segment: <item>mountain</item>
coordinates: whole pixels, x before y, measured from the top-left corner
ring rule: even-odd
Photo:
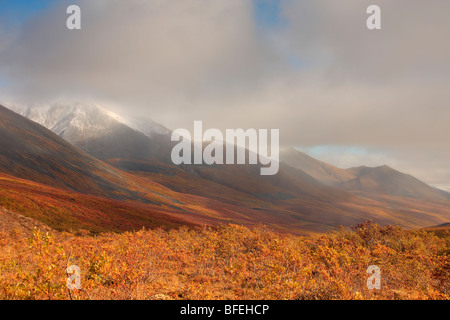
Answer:
[[[86,138],[97,136],[113,130],[118,123],[126,125],[135,130],[143,133],[149,137],[153,137],[159,135],[170,135],[172,131],[158,123],[148,118],[138,117],[125,118],[114,113],[98,105],[76,103],[74,104],[58,104],[28,107],[17,105],[8,106],[10,109],[38,123],[54,132],[67,140],[80,138],[80,133]]]
[[[145,119],[137,120],[126,120],[122,117],[98,106],[77,104],[72,106],[56,105],[49,107],[15,108],[19,113],[41,124],[81,150],[120,169],[131,171],[158,172],[178,172],[177,167],[173,165],[170,159],[171,149],[174,144],[170,139],[171,132],[166,128],[150,120]],[[180,167],[189,174],[231,188],[247,195],[267,199],[291,198],[300,196],[309,199],[347,198],[352,196],[337,189],[324,186],[302,171],[293,171],[281,164],[280,173],[273,177],[261,177],[257,166],[228,166],[188,165]],[[127,125],[131,125],[144,131],[141,132],[133,129]],[[204,192],[200,192],[196,195],[204,195]],[[171,187],[177,183],[170,183]],[[160,182],[166,184],[165,180]]]
[[[198,188],[206,188],[205,184],[212,187],[225,198],[208,197],[174,190],[148,177],[127,173],[108,165],[73,146],[63,139],[44,127],[0,105],[0,206],[12,211],[21,213],[44,222],[57,229],[84,228],[96,231],[118,231],[136,229],[143,227],[193,225],[217,225],[223,223],[235,223],[249,225],[263,223],[277,230],[297,233],[330,228],[329,226],[303,215],[302,212],[284,208],[280,205],[253,195],[234,190],[219,183],[210,182],[200,177],[196,180]],[[180,185],[178,173],[171,181],[176,185]],[[170,168],[187,174],[186,171],[172,165]],[[313,204],[320,207],[321,200],[316,199]],[[254,191],[258,195],[258,186],[254,185]],[[272,188],[270,193],[280,189]],[[195,177],[189,173],[188,178]]]
[[[286,148],[280,151],[280,159],[295,168],[300,169],[315,178],[322,183],[339,188],[343,190],[355,192],[360,192],[368,194],[388,195],[412,198],[431,201],[450,201],[450,193],[432,187],[410,175],[402,173],[385,165],[373,168],[365,166],[347,169],[341,169],[313,158],[304,153],[292,148]]]
[[[410,175],[402,173],[385,165],[373,168],[367,167],[360,167],[348,169],[348,172],[353,173],[354,178],[337,184],[340,188],[351,191],[391,195],[434,201],[450,201],[450,194],[446,192],[430,186]]]
[[[264,213],[248,208],[244,214],[242,206],[224,203],[213,199],[176,192],[154,181],[121,171],[76,148],[63,139],[44,127],[0,105],[0,206],[23,213],[49,223],[56,228],[64,226],[81,226],[95,230],[129,230],[143,227],[193,225],[212,225],[229,222],[255,224],[264,218]],[[281,225],[295,225],[295,219],[282,212]],[[260,203],[261,207],[269,207]]]
[[[104,196],[122,192],[128,195],[135,185],[129,181],[117,170],[107,165],[95,158],[79,150],[61,138],[36,123],[18,115],[0,105],[0,115],[1,119],[0,126],[0,172],[11,174],[19,178],[31,180],[36,182],[69,189],[80,192]]]
[[[338,168],[332,165],[313,158],[310,156],[294,148],[285,147],[280,149],[280,160],[294,168],[301,170],[313,177],[317,180],[327,185],[334,186],[346,181],[353,179],[355,177],[354,173],[347,170]]]
[[[164,206],[156,202],[152,203],[148,202],[128,201],[76,192],[65,188],[57,188],[44,184],[19,178],[0,172],[0,209],[4,209],[24,217],[35,219],[55,229],[63,231],[84,229],[93,232],[116,232],[138,230],[144,228],[154,228],[158,227],[167,228],[172,228],[184,225],[192,226],[198,225],[182,217],[183,212],[173,207]],[[169,204],[168,200],[164,201]]]
[[[145,135],[150,138],[155,138],[159,136],[171,136],[172,131],[160,124],[156,122],[149,118],[143,117],[133,117],[129,119],[123,118],[119,121],[125,124],[131,128],[137,131],[141,132]]]
[[[28,107],[11,107],[12,110],[42,125],[76,147],[101,160],[119,158],[142,159],[140,160],[157,159],[169,162],[171,149],[170,130],[148,119],[125,119],[97,105],[83,104],[67,105],[55,104],[50,106]]]
[[[155,225],[160,218],[166,224],[215,225],[229,222],[247,225],[264,224],[278,231],[296,233],[320,232],[330,230],[339,225],[352,225],[370,219],[383,224],[398,224],[412,228],[434,225],[450,220],[450,210],[448,206],[419,200],[412,202],[405,197],[361,194],[330,184],[345,178],[348,182],[356,173],[338,169],[323,163],[316,165],[313,158],[301,157],[309,161],[309,166],[294,167],[281,163],[279,173],[274,176],[261,176],[258,165],[189,165],[175,166],[170,162],[171,144],[168,131],[160,128],[146,134],[128,126],[122,118],[103,109],[96,107],[79,105],[66,109],[62,106],[46,109],[21,111],[53,129],[60,137],[34,122],[25,122],[21,116],[6,127],[17,127],[18,133],[5,133],[23,145],[21,154],[17,155],[12,144],[0,146],[10,151],[6,158],[31,159],[40,161],[25,161],[20,170],[12,170],[11,161],[0,162],[0,167],[17,178],[28,179],[58,188],[67,187],[102,199],[77,201],[92,203],[94,208],[101,208],[98,201],[106,201],[105,207],[133,206],[114,214],[115,229],[124,228],[127,220],[125,211],[140,216],[132,219],[134,228],[141,218],[147,225]],[[39,198],[39,185],[27,190],[34,203]],[[64,149],[53,153],[53,144],[62,142],[62,137],[75,145],[65,142]],[[24,181],[13,183],[7,190],[23,189]],[[95,212],[90,215],[99,217],[96,223],[104,224],[105,214]],[[52,189],[49,193],[58,198],[71,198]],[[36,140],[37,134],[29,134],[31,123],[35,125],[31,129],[46,137]],[[314,168],[328,179],[327,185],[319,180],[321,175],[315,175]],[[48,168],[58,168],[66,178],[60,180],[58,173]],[[76,169],[85,169],[85,174],[78,176]],[[90,175],[94,177],[84,185],[84,180]],[[41,153],[33,153],[36,144]],[[17,200],[17,194],[6,195]],[[152,217],[151,224],[143,218]],[[29,170],[31,175],[20,173]],[[87,185],[93,185],[90,190],[86,190]],[[48,146],[47,154],[42,154]],[[81,195],[74,199],[84,199]],[[65,202],[60,206],[67,208]],[[109,200],[117,201],[112,205]],[[85,205],[83,210],[90,211]],[[39,171],[47,167],[45,172]]]
[[[182,216],[188,216],[189,208],[182,207],[183,197],[156,183],[141,179],[116,169],[81,151],[42,126],[17,114],[0,105],[0,206],[37,218],[48,223],[57,228],[65,226],[89,228],[93,230],[129,230],[143,227],[170,226],[192,224]]]

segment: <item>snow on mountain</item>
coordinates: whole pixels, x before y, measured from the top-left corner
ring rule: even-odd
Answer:
[[[157,135],[171,135],[171,130],[148,118],[132,118],[130,119],[122,119],[121,122],[127,125],[133,129],[143,133],[147,136],[151,138]]]
[[[153,159],[169,163],[172,146],[170,130],[149,119],[140,119],[126,118],[116,114],[100,106],[92,104],[78,104],[69,105],[57,104],[42,106],[25,107],[19,106],[9,107],[14,111],[36,122],[49,129],[76,147],[100,160],[121,159],[130,159],[142,161]]]
[[[68,141],[73,143],[80,139],[87,139],[101,135],[106,135],[121,125],[125,125],[151,138],[160,135],[168,135],[171,131],[163,126],[150,119],[142,118],[126,118],[118,115],[102,107],[92,104],[78,104],[69,105],[55,104],[51,105],[27,107],[19,106],[11,106],[10,109],[44,126]]]

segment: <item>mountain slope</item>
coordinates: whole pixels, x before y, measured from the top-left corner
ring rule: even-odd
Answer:
[[[21,215],[38,220],[55,229],[63,231],[84,229],[93,232],[116,232],[138,230],[143,227],[150,228],[160,227],[169,228],[178,227],[184,225],[196,225],[182,218],[177,209],[150,203],[143,205],[139,202],[131,201],[123,201],[57,188],[27,180],[17,178],[0,172],[0,207]]]
[[[93,230],[112,231],[137,229],[142,227],[173,226],[197,224],[201,219],[194,219],[200,212],[193,207],[183,205],[183,201],[192,202],[188,197],[180,195],[157,183],[136,177],[116,169],[77,149],[64,140],[40,125],[0,106],[0,206],[37,218],[57,228],[87,228]],[[209,207],[205,206],[202,210],[207,213]]]
[[[292,211],[247,193],[239,193],[237,200],[230,195],[223,200],[175,191],[148,178],[130,174],[114,168],[79,150],[44,127],[13,112],[0,106],[0,162],[1,184],[0,205],[9,209],[27,213],[28,215],[50,224],[55,228],[76,227],[90,228],[94,230],[126,230],[140,226],[173,225],[185,224],[190,225],[215,225],[228,222],[251,225],[262,223],[279,230],[293,232],[304,232],[308,230],[320,230],[323,224],[303,218],[301,212]],[[222,185],[216,184],[218,193],[227,194],[228,190]],[[315,205],[320,207],[320,201],[315,199]],[[207,180],[199,179],[199,185]]]
[[[61,144],[63,140],[34,122],[36,134],[24,137],[22,154],[17,155],[12,145],[4,145],[10,151],[6,158],[31,159],[16,171],[7,160],[0,164],[18,177],[29,179],[21,170],[31,170],[32,180],[58,187],[64,186],[93,195],[122,200],[140,210],[152,210],[178,222],[194,225],[215,225],[229,222],[248,225],[263,224],[283,232],[302,233],[331,230],[338,225],[352,225],[370,219],[383,224],[400,224],[409,228],[433,225],[449,221],[450,213],[448,206],[419,201],[412,203],[399,196],[392,197],[359,195],[320,182],[307,172],[314,168],[314,159],[305,157],[310,163],[309,167],[305,166],[305,171],[282,164],[276,176],[261,176],[258,165],[196,165],[174,166],[169,159],[171,148],[168,135],[155,135],[164,139],[159,142],[153,134],[146,135],[131,128],[119,121],[120,117],[98,110],[87,110],[83,107],[62,115],[52,110],[52,115],[44,115],[41,121],[46,123],[62,136],[72,140],[82,149],[112,165],[114,168],[80,151],[66,142],[67,151],[51,152],[55,139]],[[58,179],[59,175],[49,169],[60,166],[63,171],[70,168],[64,176],[69,176],[63,185]],[[354,177],[356,173],[337,169],[333,179]],[[330,181],[334,168],[321,163],[322,175],[333,169],[328,175]],[[85,181],[98,189],[82,190],[78,189]],[[43,151],[49,146],[48,154],[33,153],[35,143]],[[43,133],[43,129],[51,142],[45,142],[45,138],[32,140]],[[79,178],[73,167],[87,170]],[[70,160],[79,158],[81,153],[83,159],[76,165]],[[47,168],[46,156],[53,165]],[[96,176],[89,181],[88,174]],[[12,136],[24,135],[20,131]],[[97,185],[102,178],[105,184]],[[39,171],[46,167],[45,173]]]
[[[335,185],[353,179],[355,176],[353,172],[343,169],[341,169],[329,164],[313,158],[306,154],[294,148],[282,148],[280,151],[280,160],[294,168],[301,170],[323,183],[329,185]]]
[[[127,170],[135,171],[138,169],[156,171],[166,170],[171,167],[173,171],[179,167],[172,164],[170,157],[171,151],[174,144],[170,139],[170,131],[150,120],[133,121],[125,119],[97,106],[79,104],[74,106],[55,105],[51,107],[26,108],[18,109],[20,113],[45,126],[76,147],[101,160],[123,169],[122,163],[126,163]],[[259,166],[242,165],[230,166],[189,165],[180,167],[188,173],[238,191],[248,196],[254,196],[267,200],[273,200],[297,197],[322,201],[332,198],[344,201],[352,196],[335,188],[323,185],[302,171],[294,171],[282,164],[279,173],[272,177],[260,175]],[[125,124],[134,123],[135,127],[145,131],[141,133],[129,127]],[[142,169],[142,163],[146,163],[146,169]],[[202,191],[196,195],[203,195]]]
[[[343,190],[355,192],[362,192],[368,194],[374,194],[398,196],[431,201],[450,201],[450,193],[432,187],[417,179],[410,175],[402,173],[387,166],[382,166],[373,168],[367,167],[361,167],[346,169],[341,169],[313,158],[293,148],[281,150],[281,160],[295,168],[300,169],[323,183],[328,185],[337,187]]]
[[[399,196],[426,200],[435,201],[450,201],[450,194],[438,189],[432,187],[426,184],[410,175],[402,173],[385,165],[373,168],[367,167],[361,167],[348,169],[348,171],[353,173],[355,177],[353,179],[339,183],[338,186],[346,190],[353,191],[382,194]]]
[[[214,225],[231,222],[250,225],[262,222],[274,227],[299,232],[302,218],[281,210],[276,218],[272,215],[276,207],[258,200],[255,204],[265,210],[259,210],[243,205],[222,202],[209,198],[176,192],[156,182],[120,171],[79,150],[44,127],[5,108],[0,105],[0,206],[23,213],[50,224],[55,228],[76,227],[90,228],[94,230],[125,230],[144,226],[153,227],[159,225]],[[241,204],[245,204],[248,199],[244,199]]]
[[[99,195],[111,195],[115,192],[124,192],[128,194],[133,185],[117,170],[80,151],[64,140],[36,123],[18,115],[0,105],[0,172],[11,174],[17,177],[34,181],[58,187],[68,188],[76,191]]]
[[[14,111],[40,124],[53,132],[76,147],[101,160],[121,157],[144,160],[151,159],[158,159],[169,162],[171,149],[170,130],[148,119],[125,119],[107,110],[95,105],[84,104],[68,105],[60,105],[56,104],[51,106],[35,107],[30,108],[22,107],[11,107]]]

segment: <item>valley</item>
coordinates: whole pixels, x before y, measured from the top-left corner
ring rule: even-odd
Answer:
[[[15,110],[50,128],[53,132],[5,108],[1,109],[0,139],[1,205],[8,209],[45,222],[57,230],[84,229],[94,232],[138,230],[143,228],[191,226],[195,227],[224,225],[231,223],[252,226],[263,224],[278,232],[303,235],[334,230],[338,225],[350,226],[370,219],[381,224],[398,224],[407,228],[420,228],[450,222],[449,194],[429,186],[412,177],[387,167],[340,169],[314,159],[294,149],[282,150],[278,175],[261,176],[257,165],[173,165],[169,156],[174,143],[170,138],[170,130],[147,119],[147,131],[139,131],[128,126],[132,121],[95,106],[76,105],[72,107],[55,105],[51,107]]]

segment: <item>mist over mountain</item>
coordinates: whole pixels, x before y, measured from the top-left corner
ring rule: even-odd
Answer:
[[[165,171],[160,162],[155,164],[155,160],[171,165],[170,152],[175,143],[170,140],[171,130],[149,119],[143,118],[126,118],[97,105],[79,103],[72,105],[55,104],[50,106],[32,107],[11,107],[18,113],[46,127],[70,143],[98,159],[109,161],[113,160],[114,165],[128,170],[159,171]],[[299,170],[301,174],[305,174],[326,185],[348,191],[373,193],[409,197],[426,200],[450,200],[450,194],[430,186],[411,176],[385,166],[374,168],[364,167],[341,169],[313,158],[297,149],[284,147],[280,151],[280,160],[290,166]],[[210,175],[211,169],[207,166],[181,166],[189,172],[199,174],[206,179],[211,179],[224,184],[230,184],[224,170],[220,170],[214,175]],[[252,177],[247,167],[233,169],[232,175]],[[242,189],[245,184],[233,186],[238,189]],[[288,185],[287,174],[285,180],[281,184]],[[147,162],[147,168],[144,168],[142,161]],[[298,181],[307,179],[305,175]],[[273,178],[274,182],[280,178]]]
[[[393,195],[433,201],[434,200],[450,201],[450,193],[444,191],[430,186],[410,175],[402,173],[385,165],[373,168],[367,167],[361,167],[348,169],[348,171],[354,174],[354,178],[346,181],[343,181],[337,185],[345,190],[354,191],[360,191],[368,193],[373,193]]]
[[[434,190],[417,180],[413,185],[400,173],[390,180],[388,171],[384,174],[370,174],[365,170],[350,169],[344,170],[314,159],[295,150],[282,150],[279,172],[273,176],[261,176],[258,165],[174,165],[169,158],[173,144],[170,140],[169,130],[151,121],[136,124],[131,129],[129,121],[98,106],[78,105],[69,107],[55,105],[51,107],[26,108],[18,109],[20,113],[48,126],[53,132],[4,108],[2,149],[6,150],[0,163],[3,172],[22,178],[57,187],[61,187],[109,198],[133,200],[138,207],[152,217],[152,225],[161,217],[166,224],[203,224],[214,225],[226,222],[252,225],[262,223],[278,230],[297,233],[331,230],[338,225],[351,225],[370,219],[383,224],[397,223],[407,227],[424,227],[444,223],[450,219],[450,208],[444,192]],[[135,218],[133,225],[139,224],[140,218]],[[143,132],[138,131],[139,125],[144,125]],[[406,184],[412,188],[398,189]],[[53,144],[64,145],[63,149]],[[375,182],[368,183],[369,178]]]
[[[438,201],[450,201],[450,193],[430,186],[414,177],[396,170],[385,165],[377,167],[368,167],[364,166],[346,169],[341,169],[334,166],[313,158],[302,152],[294,148],[283,148],[280,155],[281,160],[293,167],[303,171],[325,184],[349,191],[373,194],[391,195],[425,200]]]
[[[175,143],[170,140],[171,131],[151,120],[145,119],[127,119],[96,105],[82,104],[77,104],[72,106],[58,105],[16,109],[20,114],[46,127],[76,147],[97,158],[105,161],[121,169],[126,169],[131,171],[166,172],[168,167],[181,168],[191,175],[199,176],[203,179],[212,181],[250,195],[271,198],[289,198],[301,195],[311,198],[323,199],[342,197],[346,198],[352,196],[337,189],[325,186],[309,175],[301,170],[293,170],[282,164],[280,173],[273,177],[260,177],[259,168],[251,165],[221,166],[195,165],[183,165],[179,167],[174,166],[170,159],[171,149]]]
[[[57,187],[63,187],[82,192],[100,195],[104,195],[114,189],[114,181],[121,181],[125,180],[118,171],[95,158],[79,150],[64,140],[38,124],[0,106],[1,121],[0,126],[0,171],[17,176],[17,177],[51,185]],[[131,186],[125,184],[120,188],[126,191],[131,190]]]
[[[86,104],[65,105],[55,104],[50,106],[34,107],[12,107],[11,109],[51,130],[65,140],[93,156],[99,159],[127,158],[144,160],[153,159],[158,159],[166,161],[170,160],[170,130],[159,124],[149,119],[141,118],[137,119],[133,118],[127,119],[96,105]]]
[[[344,169],[338,168],[332,165],[313,158],[310,156],[294,148],[285,147],[280,149],[280,160],[293,167],[293,168],[300,169],[324,184],[331,185],[336,185],[344,181],[354,178],[354,174]]]

